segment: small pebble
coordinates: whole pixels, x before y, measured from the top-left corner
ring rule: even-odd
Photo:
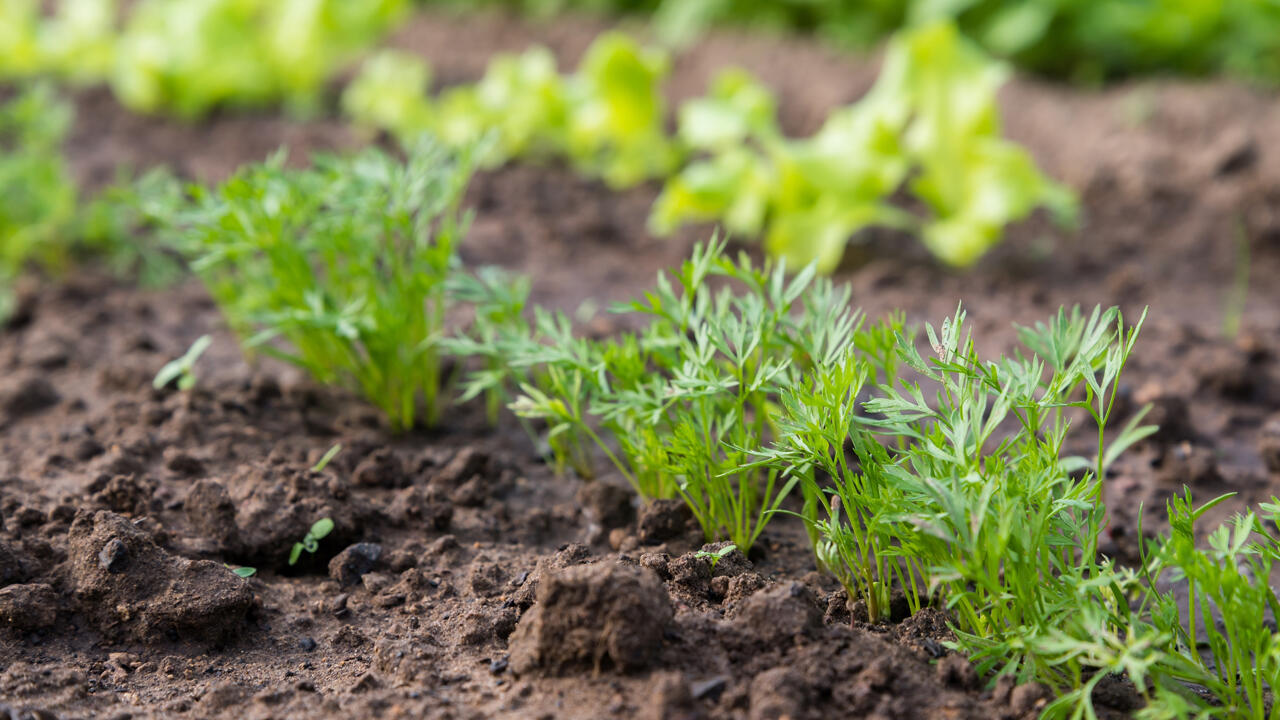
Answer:
[[[118,538],[113,538],[105,544],[98,556],[100,568],[112,573],[120,573],[128,562],[128,550],[124,543]]]
[[[691,695],[697,700],[707,699],[712,702],[716,702],[727,686],[728,680],[725,676],[717,676],[710,679],[698,682],[691,683],[689,687]]]

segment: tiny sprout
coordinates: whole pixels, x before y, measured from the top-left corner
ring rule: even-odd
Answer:
[[[334,524],[331,518],[324,518],[314,523],[301,542],[296,542],[293,546],[290,554],[289,565],[292,566],[296,564],[304,550],[313,554],[318,550],[318,541],[330,534],[334,528]]]
[[[185,354],[169,362],[158,372],[153,381],[153,387],[157,389],[163,388],[177,378],[177,388],[183,391],[188,391],[194,387],[197,379],[194,373],[194,364],[208,348],[212,342],[211,336],[203,335],[192,344]]]
[[[247,567],[243,566],[239,567],[232,567],[229,565],[224,564],[224,566],[231,570],[238,577],[246,579],[256,574],[257,570],[253,567]]]
[[[343,447],[340,442],[331,447],[319,460],[311,469],[311,473],[318,473],[323,471],[332,460],[336,457]]]
[[[715,551],[700,550],[694,553],[695,557],[708,560],[713,573],[719,561],[738,548],[736,544],[731,543]]]

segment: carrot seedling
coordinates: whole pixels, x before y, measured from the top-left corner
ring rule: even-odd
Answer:
[[[735,544],[731,543],[715,551],[700,550],[694,553],[695,558],[707,560],[713,572],[722,559],[737,549]]]
[[[450,298],[445,283],[458,266],[456,251],[466,226],[457,209],[471,170],[468,153],[452,154],[425,137],[400,162],[373,148],[350,157],[318,156],[309,170],[286,169],[282,153],[263,164],[244,168],[217,189],[193,188],[192,200],[168,218],[181,249],[247,347],[301,366],[320,382],[345,385],[359,391],[383,412],[394,432],[434,423],[440,418],[442,377],[438,347]]]
[[[164,388],[176,379],[178,389],[184,391],[191,390],[197,382],[197,378],[194,372],[194,365],[212,343],[212,338],[208,335],[203,335],[197,339],[183,355],[171,361],[161,368],[153,380],[153,387],[157,389]]]
[[[329,518],[322,518],[314,523],[301,541],[294,544],[290,553],[289,562],[290,566],[296,565],[303,551],[314,554],[318,549],[319,541],[330,534],[334,528],[334,522]]]
[[[328,465],[339,453],[343,447],[341,443],[337,443],[326,451],[322,457],[318,460],[316,464],[311,467],[311,472],[316,473],[322,472]]]
[[[648,321],[640,334],[599,341],[575,338],[569,320],[561,315],[538,313],[533,333],[513,340],[501,349],[512,365],[535,370],[512,407],[519,416],[546,421],[549,441],[558,465],[570,465],[589,478],[594,469],[588,447],[597,446],[644,499],[679,497],[689,506],[708,540],[728,539],[746,552],[797,481],[772,468],[748,464],[748,453],[772,437],[779,396],[805,369],[833,361],[846,348],[867,347],[878,334],[862,328],[862,316],[849,308],[850,290],[815,277],[812,266],[789,280],[783,266],[756,267],[744,256],[735,261],[724,256],[724,241],[696,248],[691,259],[669,275],[659,275],[657,287],[642,300],[614,308]]]

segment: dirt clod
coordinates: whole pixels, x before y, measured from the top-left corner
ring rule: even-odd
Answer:
[[[227,549],[235,548],[238,535],[236,521],[236,507],[224,485],[216,480],[205,479],[197,482],[190,490],[184,502],[185,514],[192,527],[220,548]]]
[[[976,672],[971,663],[959,655],[949,654],[939,660],[936,666],[939,680],[945,685],[965,689],[975,687],[979,680]]]
[[[638,533],[640,541],[644,544],[656,544],[669,540],[680,538],[687,534],[694,522],[692,512],[682,500],[672,500],[656,499],[641,507],[638,519]]]
[[[574,668],[613,669],[628,672],[643,669],[653,661],[662,644],[662,630],[672,618],[672,609],[666,592],[655,575],[647,569],[603,562],[563,569],[542,579],[537,594],[537,603],[524,615],[511,638],[511,665],[517,673],[541,671],[551,674],[561,674]]]
[[[809,704],[808,683],[791,668],[779,667],[760,673],[751,681],[749,720],[784,720],[807,717],[806,708]]]
[[[740,624],[759,637],[762,642],[779,643],[789,642],[796,637],[815,632],[821,627],[823,611],[809,589],[797,582],[790,582],[753,594],[737,606],[735,615]]]
[[[1220,483],[1222,478],[1218,468],[1218,459],[1212,449],[1187,442],[1183,442],[1166,448],[1161,458],[1158,476],[1165,483],[1174,487],[1190,486],[1194,488],[1214,485]]]
[[[0,541],[0,587],[21,581],[25,575],[22,562],[19,556],[8,543]]]
[[[703,717],[690,691],[689,685],[678,672],[656,672],[650,684],[649,696],[652,700],[641,717],[645,720],[696,720]]]
[[[44,375],[28,375],[30,376],[11,377],[0,382],[0,410],[3,414],[0,419],[6,418],[14,420],[43,411],[58,404],[62,398],[51,383]]]
[[[364,486],[391,488],[401,487],[409,481],[404,469],[403,464],[397,455],[389,448],[380,448],[367,456],[357,467],[353,475],[357,483]]]
[[[73,593],[82,613],[104,634],[145,641],[173,634],[202,641],[220,642],[234,635],[254,601],[246,583],[218,563],[174,557],[158,547],[146,533],[119,515],[107,511],[89,512],[79,511],[68,533]]]
[[[1010,694],[1009,706],[1013,712],[1020,715],[1028,713],[1041,707],[1051,695],[1048,689],[1043,684],[1031,682],[1020,685],[1013,688]]]
[[[60,600],[55,590],[48,584],[35,584],[13,584],[0,589],[0,625],[22,632],[34,631],[55,626]]]
[[[592,522],[599,524],[603,529],[610,530],[627,526],[632,522],[635,516],[635,509],[633,503],[634,494],[620,486],[603,482],[585,483],[578,492],[576,498]]]

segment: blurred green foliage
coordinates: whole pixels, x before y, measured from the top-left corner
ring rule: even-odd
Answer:
[[[851,235],[872,225],[899,228],[920,237],[935,257],[952,266],[970,265],[1000,240],[1005,226],[1044,206],[1066,221],[1074,216],[1074,196],[1042,175],[1025,149],[1002,138],[996,95],[1008,72],[944,21],[898,34],[891,43],[879,82],[863,100],[833,112],[821,129],[810,138],[790,139],[778,128],[775,95],[741,70],[727,70],[714,83],[708,95],[685,102],[678,111],[678,134],[665,133],[663,82],[668,57],[615,32],[602,35],[588,50],[576,74],[560,75],[551,52],[542,48],[496,57],[479,83],[452,87],[433,99],[427,93],[431,70],[421,58],[392,50],[373,57],[346,90],[343,107],[359,124],[390,131],[404,141],[430,130],[453,146],[464,147],[486,136],[494,139],[484,161],[495,165],[516,157],[565,158],[581,172],[624,188],[654,177],[667,182],[649,220],[652,231],[663,235],[690,221],[712,221],[743,237],[764,237],[766,250],[800,268],[814,261],[821,272],[834,270]],[[910,192],[924,209],[908,213],[890,201],[901,189]]]
[[[4,0],[0,5],[0,78],[51,75],[81,83],[108,82],[123,104],[142,112],[168,112],[192,119],[218,106],[264,106],[283,100],[288,108],[301,114],[315,110],[321,89],[331,76],[405,16],[409,0],[140,0],[123,13],[120,0],[65,0],[51,4],[51,12],[43,13],[37,0]]]
[[[66,260],[66,229],[74,220],[76,209],[76,189],[61,155],[61,144],[72,118],[71,107],[58,101],[50,86],[39,84],[25,89],[0,107],[0,258],[0,322],[13,310],[12,282],[30,263],[37,263],[48,269],[60,268]]]
[[[433,99],[426,94],[431,72],[425,61],[415,55],[389,50],[373,56],[343,94],[344,110],[361,125],[388,130],[403,140],[410,140],[429,130],[451,146],[470,146],[486,136],[493,138],[482,161],[493,166],[515,157],[566,158],[580,173],[601,178],[614,187],[630,187],[649,178],[664,177],[673,170],[678,156],[664,129],[666,106],[662,88],[670,60],[663,51],[643,47],[621,33],[604,33],[590,46],[576,73],[561,76],[551,52],[539,46],[519,55],[498,55],[492,59],[483,78],[475,84],[452,87]]]
[[[774,0],[766,3],[755,0],[480,0],[479,4],[511,6],[542,17],[569,9],[652,16],[661,37],[676,44],[688,43],[710,26],[724,24],[792,30],[816,34],[841,47],[867,47],[902,27],[953,18],[963,31],[988,51],[1029,70],[1083,82],[1095,82],[1126,75],[1156,73],[1200,75],[1223,72],[1262,81],[1280,81],[1280,3],[1275,0]],[[429,4],[475,6],[471,0],[425,0]]]
[[[72,107],[46,82],[26,84],[0,106],[0,324],[13,311],[13,283],[24,271],[35,268],[51,274],[65,269],[75,258],[92,257],[116,275],[138,279],[144,285],[160,285],[176,280],[184,270],[175,252],[163,247],[151,232],[157,218],[182,199],[180,184],[167,170],[157,169],[135,178],[122,170],[116,181],[90,197],[81,195],[64,156],[63,145],[73,119]]]
[[[949,265],[968,266],[1001,240],[1004,227],[1043,206],[1068,223],[1075,215],[1073,194],[1041,174],[1026,150],[1002,137],[996,93],[1006,79],[1006,69],[961,37],[952,24],[943,22],[900,33],[890,43],[877,84],[861,101],[833,112],[816,135],[801,139],[785,138],[776,124],[771,93],[743,73],[731,71],[721,76],[709,96],[686,103],[680,114],[679,134],[687,146],[701,155],[667,183],[651,214],[650,227],[662,234],[689,220],[716,220],[735,233],[764,237],[767,250],[800,266],[816,260],[819,270],[831,271],[840,260],[849,236],[871,225],[894,227],[916,234],[936,257]],[[906,213],[890,201],[903,188],[923,204],[924,213]]]

